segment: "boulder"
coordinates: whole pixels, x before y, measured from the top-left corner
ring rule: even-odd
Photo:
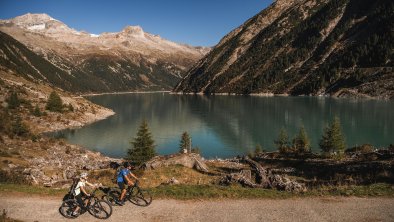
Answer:
[[[147,170],[155,169],[172,165],[181,165],[189,168],[193,168],[199,171],[206,172],[208,172],[208,168],[199,154],[191,153],[189,154],[176,154],[164,156],[157,156],[155,157],[151,160],[143,164],[142,168],[146,169]]]

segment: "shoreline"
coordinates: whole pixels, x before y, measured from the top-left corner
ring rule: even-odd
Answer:
[[[123,92],[114,92],[100,93],[96,93],[82,94],[77,97],[80,97],[92,96],[109,95],[128,94],[145,94],[162,93],[171,93],[171,91],[127,91]]]

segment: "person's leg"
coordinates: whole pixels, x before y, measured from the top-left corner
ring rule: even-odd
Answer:
[[[123,189],[121,193],[120,202],[124,202],[124,198],[127,191],[126,189]]]
[[[84,205],[81,195],[80,193],[79,195],[75,196],[75,197],[77,201],[78,205],[74,211],[73,214],[74,216],[78,214],[79,209],[83,209]]]
[[[124,183],[122,182],[118,182],[118,185],[121,190],[121,194],[119,199],[119,203],[117,204],[123,205],[124,203],[124,198],[127,191]]]

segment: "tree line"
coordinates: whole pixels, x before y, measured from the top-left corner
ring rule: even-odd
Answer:
[[[127,153],[126,159],[131,161],[138,165],[142,164],[152,159],[156,154],[154,140],[145,119],[141,124],[135,138],[130,143],[132,146]],[[320,140],[319,144],[323,157],[330,158],[334,157],[339,159],[343,157],[346,147],[345,139],[342,132],[339,118],[335,117],[331,123],[325,127],[324,132]],[[311,148],[310,141],[305,129],[302,125],[299,131],[290,142],[289,137],[285,129],[282,128],[277,138],[274,143],[280,153],[285,154],[304,154],[311,153]],[[179,148],[179,153],[200,153],[200,149],[197,147],[192,148],[191,137],[188,132],[184,132],[181,136]],[[263,151],[263,148],[259,145],[257,145],[254,153],[249,155],[254,155]]]

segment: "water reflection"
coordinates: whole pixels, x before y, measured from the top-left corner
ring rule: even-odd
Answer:
[[[105,95],[87,98],[96,103],[108,107],[114,110],[117,114],[107,119],[73,131],[69,130],[61,132],[69,141],[104,153],[111,156],[120,157],[125,155],[126,151],[130,146],[129,142],[135,135],[142,119],[146,119],[152,132],[157,145],[157,151],[161,154],[173,153],[178,151],[180,136],[184,130],[191,134],[194,146],[199,146],[204,157],[226,157],[248,153],[258,144],[262,145],[265,150],[274,150],[273,141],[282,127],[288,131],[290,136],[294,135],[303,124],[309,136],[314,150],[318,150],[318,143],[325,125],[329,123],[335,114],[340,117],[348,145],[370,143],[379,146],[386,146],[394,141],[394,116],[390,111],[394,107],[394,103],[389,101],[361,100],[354,100],[308,97],[265,97],[231,96],[172,95],[165,93],[156,93],[152,94],[139,94]]]

